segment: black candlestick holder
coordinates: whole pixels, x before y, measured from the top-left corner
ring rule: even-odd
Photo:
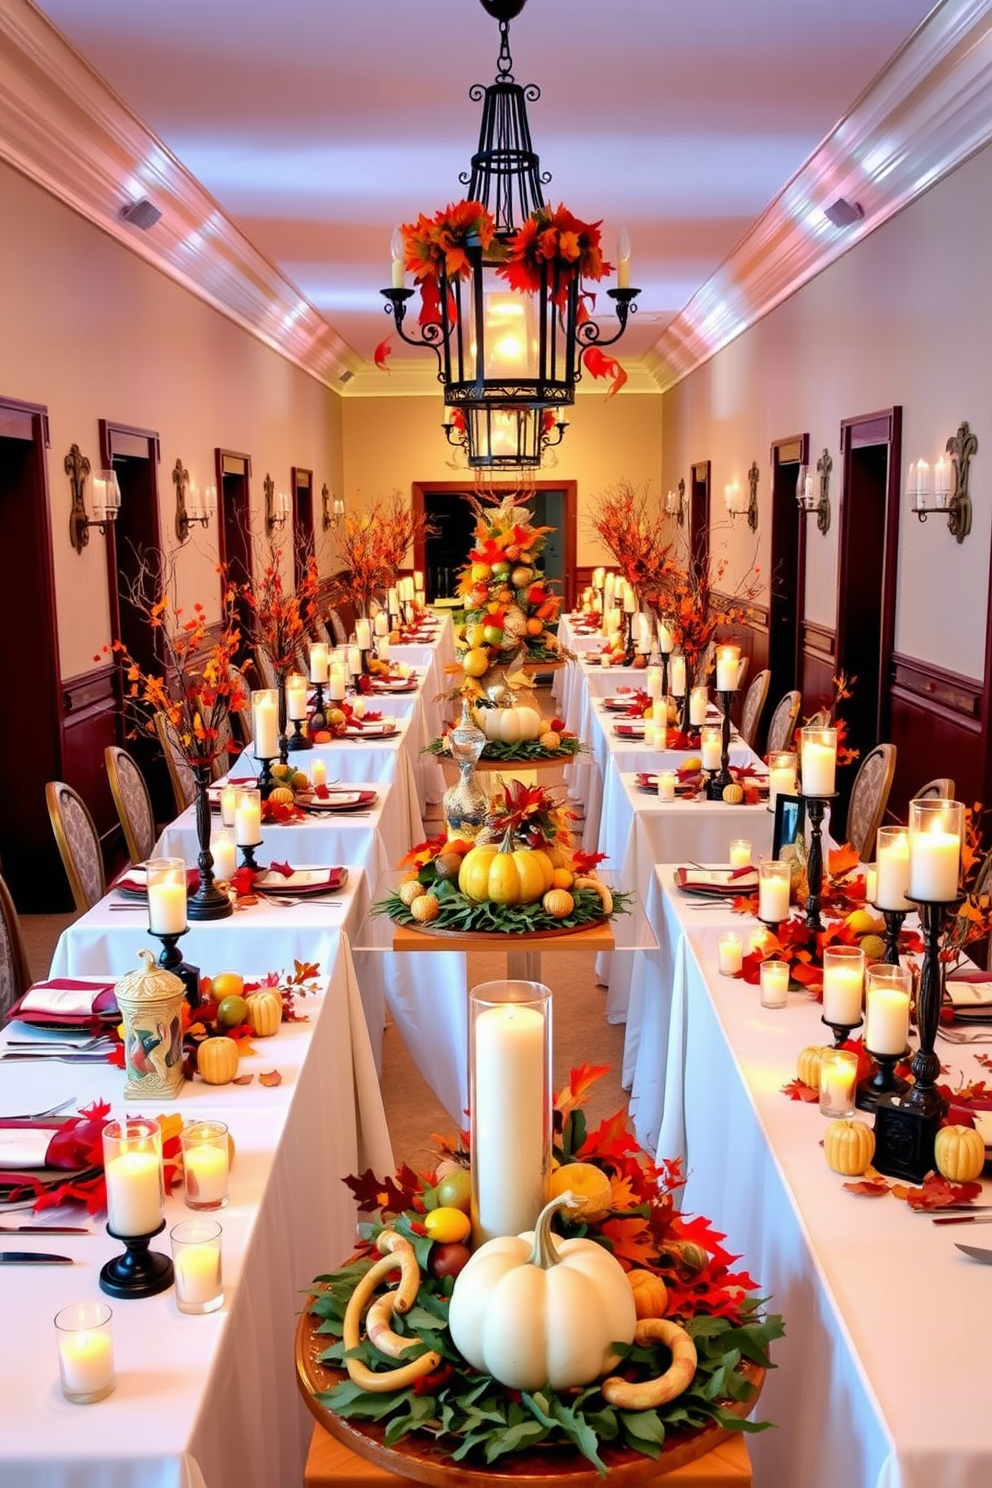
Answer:
[[[663,698],[667,697],[669,692],[669,653],[664,651],[660,652],[662,673],[661,692]]]
[[[102,1267],[99,1277],[100,1288],[107,1294],[123,1300],[150,1297],[168,1289],[174,1282],[174,1270],[171,1258],[160,1252],[150,1250],[150,1241],[166,1227],[164,1217],[155,1230],[140,1236],[124,1236],[107,1227],[107,1232],[115,1239],[122,1241],[125,1247],[124,1253],[113,1258]]]
[[[315,694],[313,706],[309,719],[311,736],[316,731],[324,730],[327,724],[324,700],[324,683],[316,680],[313,684]]]
[[[875,1063],[875,1069],[870,1075],[858,1083],[856,1093],[855,1104],[858,1109],[870,1111],[876,1110],[881,1095],[892,1093],[900,1094],[908,1088],[908,1081],[895,1074],[896,1065],[904,1060],[910,1051],[908,1046],[899,1054],[885,1054],[866,1049]]]
[[[710,772],[707,788],[707,797],[711,800],[721,800],[726,786],[732,782],[729,764],[729,751],[731,724],[730,709],[735,693],[731,691],[721,691],[719,695],[721,699],[723,709],[721,751],[721,764],[718,772]],[[686,731],[692,725],[685,723]]]
[[[852,1024],[840,1023],[828,1020],[825,1016],[821,1016],[821,1021],[832,1031],[834,1038],[834,1048],[841,1048],[849,1038],[854,1029],[861,1026],[863,1019],[859,1018],[857,1022]]]
[[[940,957],[940,941],[946,922],[960,900],[942,901],[922,900],[906,895],[917,908],[924,940],[924,951],[917,997],[917,1026],[920,1044],[910,1064],[914,1082],[905,1092],[893,1091],[880,1095],[876,1108],[875,1125],[876,1147],[873,1163],[882,1173],[919,1183],[934,1166],[934,1142],[939,1125],[947,1110],[947,1103],[935,1087],[941,1062],[934,1049],[943,992],[943,967]]]
[[[286,675],[281,671],[278,676],[277,696],[278,700],[278,722],[279,732],[278,745],[280,762],[284,765],[288,764],[289,742],[287,731]]]
[[[882,959],[886,964],[899,965],[900,961],[899,940],[907,911],[903,910],[880,909],[885,925],[885,951]]]
[[[820,915],[823,875],[822,836],[822,822],[827,806],[836,796],[836,791],[826,795],[804,795],[806,810],[811,829],[807,865],[807,876],[808,892],[806,904],[806,924],[813,933],[821,933],[823,926]]]
[[[271,767],[277,756],[258,758],[260,769],[258,780],[258,787],[261,800],[266,800],[276,785],[276,781],[272,774]]]
[[[312,749],[313,745],[312,740],[303,733],[305,719],[291,719],[294,731],[288,742],[288,751],[292,753]]]
[[[199,850],[197,863],[199,876],[199,883],[193,895],[189,896],[187,903],[187,918],[197,921],[213,920],[230,916],[232,907],[229,897],[215,886],[213,870],[213,856],[210,850],[211,816],[208,790],[211,776],[209,763],[197,763],[193,767],[196,784],[196,797],[195,802],[197,837]]]
[[[636,652],[634,638],[633,613],[625,611],[625,646],[623,656],[623,664],[629,667],[633,664]]]
[[[186,963],[178,947],[178,941],[186,932],[187,926],[180,932],[159,932],[149,928],[149,932],[161,941],[163,948],[159,956],[157,964],[179,977],[184,986],[186,1000],[191,1009],[195,1009],[201,1001],[199,987],[199,968]]]
[[[238,850],[242,856],[242,867],[251,869],[254,873],[260,871],[260,867],[257,863],[254,856],[256,850],[262,846],[262,840],[254,844],[237,844]]]

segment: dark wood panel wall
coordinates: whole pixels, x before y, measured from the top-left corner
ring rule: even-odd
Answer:
[[[108,664],[62,681],[64,746],[64,778],[82,797],[92,814],[105,849],[105,861],[110,861],[119,845],[120,829],[104,765],[104,748],[118,742],[118,707],[114,664]]]
[[[982,683],[896,653],[892,660],[891,689],[891,740],[897,747],[897,764],[890,804],[895,816],[905,820],[906,803],[919,787],[934,776],[949,775],[955,780],[956,798],[970,805],[982,799],[986,749],[982,731]]]

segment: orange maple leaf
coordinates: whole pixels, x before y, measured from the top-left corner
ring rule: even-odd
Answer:
[[[854,847],[848,843],[829,851],[828,860],[829,871],[832,876],[841,876],[848,872],[860,863],[860,855]]]
[[[392,354],[392,348],[390,344],[391,338],[391,333],[376,346],[374,353],[374,364],[377,369],[385,371],[389,374],[390,370],[386,364],[387,358]]]
[[[638,1200],[629,1177],[620,1176],[615,1174],[611,1178],[611,1210],[620,1211],[636,1207]]]
[[[557,1094],[555,1101],[555,1109],[567,1116],[574,1108],[584,1103],[593,1085],[612,1069],[609,1065],[600,1066],[583,1064],[571,1071],[568,1087]]]
[[[656,1247],[648,1221],[639,1215],[628,1218],[611,1218],[603,1222],[600,1228],[601,1235],[609,1242],[615,1257],[627,1270],[633,1267],[648,1267],[656,1257]]]

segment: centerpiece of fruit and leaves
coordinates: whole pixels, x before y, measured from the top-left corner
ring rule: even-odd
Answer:
[[[582,929],[628,911],[631,895],[610,888],[594,871],[604,855],[584,853],[573,846],[569,812],[550,791],[513,780],[493,796],[484,827],[474,841],[440,835],[416,846],[400,865],[406,872],[399,885],[373,907],[374,914],[385,914],[397,924],[444,933],[564,931]]]
[[[590,1131],[582,1107],[605,1066],[574,1069],[567,1087],[555,1097],[550,1203],[538,1220],[532,1252],[509,1264],[538,1272],[526,1295],[540,1297],[538,1306],[497,1300],[513,1271],[490,1292],[478,1280],[483,1254],[471,1252],[471,1160],[468,1133],[440,1143],[438,1159],[423,1173],[404,1166],[390,1178],[369,1172],[345,1180],[366,1215],[356,1256],[346,1266],[317,1278],[309,1307],[323,1373],[309,1382],[319,1404],[343,1419],[358,1421],[388,1447],[414,1431],[431,1436],[452,1461],[514,1472],[516,1456],[538,1447],[579,1452],[604,1475],[638,1453],[656,1460],[667,1442],[712,1429],[758,1431],[767,1423],[749,1422],[772,1343],[784,1333],[781,1317],[765,1313],[758,1286],[705,1217],[682,1214],[676,1203],[685,1180],[678,1161],[653,1162],[639,1147],[621,1110]],[[557,1297],[552,1277],[559,1264],[582,1266],[589,1307],[573,1307]],[[507,1356],[530,1359],[539,1384],[507,1384]],[[485,1325],[481,1353],[470,1320],[477,1315]],[[376,1286],[398,1272],[400,1285],[376,1295]],[[499,1238],[482,1249],[514,1243]]]
[[[522,689],[529,686],[529,680],[520,673],[506,679],[514,687],[513,701],[505,706],[496,706],[483,699],[476,700],[470,711],[472,720],[487,738],[480,758],[508,763],[571,758],[588,749],[573,732],[565,728],[563,719],[556,717],[546,720],[532,704],[523,700]],[[426,751],[442,758],[451,752],[451,731],[459,725],[448,721],[440,736],[424,747]],[[462,698],[472,701],[472,693],[461,692]]]

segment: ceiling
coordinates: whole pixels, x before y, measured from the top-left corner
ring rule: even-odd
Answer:
[[[461,197],[458,179],[476,145],[480,106],[468,99],[469,84],[493,81],[498,47],[498,26],[477,0],[362,0],[166,0],[45,0],[40,9],[122,100],[209,192],[229,218],[342,338],[361,366],[388,330],[379,290],[388,283],[392,227]],[[585,218],[601,218],[608,257],[625,225],[633,243],[632,280],[643,292],[619,352],[624,363],[649,357],[670,323],[706,285],[932,8],[925,0],[637,0],[531,0],[509,30],[516,79],[541,86],[529,120],[543,169],[553,172],[546,196]],[[393,366],[407,357],[434,361],[394,340]],[[818,211],[842,193],[825,179]]]

